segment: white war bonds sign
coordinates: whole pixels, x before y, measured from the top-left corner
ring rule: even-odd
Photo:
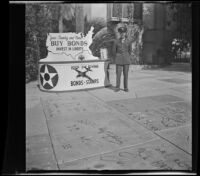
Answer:
[[[57,62],[59,60],[66,61],[91,60],[99,60],[99,58],[92,55],[92,53],[89,47],[92,43],[92,38],[94,27],[91,27],[91,29],[85,37],[83,34],[84,33],[49,33],[47,37],[46,46],[47,46],[48,54],[49,59],[53,59],[54,60],[52,57],[57,58]]]
[[[47,47],[48,53],[47,57],[39,61],[39,81],[40,89],[46,91],[58,91],[75,90],[91,88],[107,86],[108,82],[106,74],[106,69],[108,62],[105,60],[101,60],[97,57],[93,56],[91,51],[89,47],[92,43],[93,26],[86,36],[81,33],[49,33],[47,37],[46,45]]]

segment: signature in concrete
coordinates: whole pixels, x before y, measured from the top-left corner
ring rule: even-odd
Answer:
[[[178,126],[183,124],[187,122],[187,118],[189,118],[187,113],[184,109],[184,107],[180,108],[182,107],[170,107],[172,106],[169,107],[161,108],[157,110],[157,114],[158,113],[162,115],[162,119],[161,123],[162,122],[164,126],[168,127],[173,126]]]
[[[162,160],[159,160],[151,162],[151,165],[157,168],[164,170],[171,170],[174,168],[169,167],[167,163],[164,163],[166,162]]]
[[[58,135],[57,137],[56,135],[56,138],[61,145],[63,149],[64,148],[66,150],[73,148],[72,147],[72,145],[62,136]]]
[[[147,160],[153,157],[153,155],[151,151],[147,150],[144,148],[140,148],[136,151],[138,152],[132,153],[133,152],[123,151],[116,154],[118,155],[110,155],[100,156],[100,160],[105,161],[115,162],[115,163],[123,166],[128,165],[129,165],[134,162],[138,162],[140,159],[145,160]]]
[[[193,169],[188,165],[188,164],[183,161],[182,161],[179,159],[174,159],[174,161],[179,167],[186,168],[189,170]]]
[[[128,165],[134,162],[133,161],[133,160],[137,161],[138,155],[136,154],[134,154],[130,152],[122,151],[124,152],[120,152],[116,155],[110,155],[100,156],[100,160],[103,161],[109,162],[113,162],[119,165],[124,166]]]
[[[147,119],[143,124],[149,129],[153,131],[157,131],[162,129],[157,127],[156,127],[155,123],[154,125],[152,121]]]
[[[152,157],[153,157],[153,155],[151,151],[144,148],[139,148],[138,151],[138,156],[139,156],[144,160],[146,160]]]
[[[180,159],[181,156],[176,154],[177,153],[172,153],[168,154],[166,150],[162,149],[161,148],[157,146],[156,148],[149,149],[141,147],[136,150],[138,151],[132,152],[128,151],[124,151],[111,155],[101,155],[100,158],[101,161],[112,162],[122,166],[127,166],[131,164],[140,162],[140,163],[145,160],[147,162],[152,166],[162,170],[174,170],[172,169],[177,168],[173,163],[173,161],[176,165],[177,166],[182,169],[191,170],[191,168],[187,163]],[[158,154],[157,156],[155,152],[156,150],[159,154],[163,155],[164,159],[165,160],[161,159],[158,160]],[[171,167],[168,163],[168,162],[173,165]]]
[[[130,113],[128,114],[131,119],[140,120],[146,119],[145,118],[144,114],[140,113],[142,112],[136,112],[134,113]]]
[[[83,143],[89,146],[90,145],[91,145],[92,140],[93,139],[83,136],[80,137],[82,143]]]
[[[184,160],[180,159],[181,158],[181,154],[177,153],[171,153],[167,154],[163,157],[169,161],[173,162],[179,167],[182,169],[191,170],[192,169],[190,165],[185,162]]]
[[[62,147],[67,150],[72,148],[72,145],[70,144],[62,144]]]
[[[115,134],[111,131],[110,131],[105,128],[99,128],[99,130],[98,134],[103,134],[102,139],[106,140],[106,141],[120,145],[123,144],[123,141],[121,137]]]
[[[157,122],[150,119],[149,118],[155,114],[152,114],[149,110],[145,110],[145,113],[138,112],[136,113],[129,113],[129,117],[134,120],[138,121],[140,124],[145,126],[149,129],[153,131],[157,131],[162,129],[155,124],[153,123],[155,122]]]
[[[174,127],[182,125],[186,123],[187,122],[187,118],[186,118],[185,114],[181,113],[177,112],[179,113],[174,113],[172,114],[168,113],[162,114],[162,118],[161,123],[166,127]]]
[[[167,151],[162,149],[158,147],[157,146],[154,150],[160,153],[161,154],[166,154],[167,152]]]
[[[96,123],[88,120],[86,119],[84,120],[78,120],[77,122],[81,124],[83,124],[87,126],[89,126],[96,127]]]
[[[72,132],[80,130],[80,127],[75,124],[74,124],[70,126],[65,127],[68,128],[70,132]]]
[[[175,127],[180,126],[186,123],[187,122],[187,118],[184,112],[180,109],[173,108],[169,107],[161,107],[163,108],[155,109],[149,109],[144,111],[146,112],[142,113],[135,113],[130,115],[130,117],[136,120],[140,123],[144,125],[149,129],[153,131],[157,131],[162,129],[162,125],[163,126],[166,128],[171,127]],[[151,120],[151,117],[156,117],[159,119],[157,120]]]

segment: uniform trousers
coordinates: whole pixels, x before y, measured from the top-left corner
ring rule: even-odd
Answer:
[[[124,83],[124,89],[128,89],[128,77],[129,65],[128,64],[124,65],[118,65],[117,63],[116,68],[116,88],[120,88],[121,74],[123,69]]]

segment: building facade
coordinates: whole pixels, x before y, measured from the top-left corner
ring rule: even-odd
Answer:
[[[139,59],[140,63],[155,64],[163,64],[170,63],[171,57],[171,53],[170,49],[172,40],[175,34],[175,28],[167,26],[167,9],[168,5],[165,3],[147,3],[136,2],[132,3],[115,3],[117,4],[112,3],[107,5],[107,22],[109,23],[118,24],[114,27],[117,29],[117,27],[123,24],[129,24],[128,27],[131,28],[135,27],[135,25],[143,28],[142,34],[142,42],[136,41],[142,44],[141,49],[136,57]],[[139,40],[140,38],[136,39]],[[134,51],[134,46],[133,49]]]
[[[116,39],[119,35],[117,31],[119,27],[124,25],[128,28],[129,34],[129,38],[132,39],[133,45],[132,44],[134,64],[135,63],[160,64],[169,63],[171,58],[170,51],[171,43],[175,33],[174,28],[170,28],[167,24],[167,7],[168,7],[166,3],[144,3],[137,1],[139,2],[127,3],[117,3],[95,4],[79,4],[79,11],[76,15],[76,31],[79,32],[84,31],[84,16],[87,15],[87,19],[92,19],[98,17],[104,18],[108,27],[116,33]]]

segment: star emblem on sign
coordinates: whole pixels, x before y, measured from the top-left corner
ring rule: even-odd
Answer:
[[[40,69],[40,76],[41,86],[42,84],[43,88],[48,89],[50,89],[54,88],[57,84],[58,80],[58,74],[55,68],[49,65],[42,65]]]

